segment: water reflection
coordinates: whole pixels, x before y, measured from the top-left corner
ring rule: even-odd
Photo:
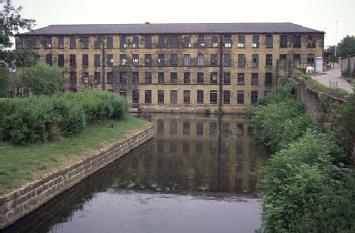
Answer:
[[[217,224],[222,232],[233,232],[240,227],[241,232],[252,232],[260,226],[260,205],[255,198],[257,183],[260,179],[260,169],[264,160],[264,153],[249,136],[246,118],[233,115],[203,117],[195,115],[154,115],[149,117],[155,128],[155,138],[136,149],[122,159],[116,161],[62,195],[50,202],[4,231],[22,233],[77,232],[181,232],[182,228],[170,228],[190,219],[199,219],[199,223],[189,222],[185,232],[215,232],[212,227]],[[227,214],[223,219],[208,220],[212,218],[218,218],[218,211]],[[161,208],[167,208],[167,213],[161,213]],[[107,218],[113,218],[110,223],[105,222]],[[137,222],[131,220],[138,218],[142,220]],[[210,224],[209,228],[198,228]],[[204,212],[203,218],[198,213]],[[158,224],[156,219],[162,219]]]

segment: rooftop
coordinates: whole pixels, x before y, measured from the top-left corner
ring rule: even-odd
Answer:
[[[320,31],[299,25],[287,22],[284,23],[180,23],[158,24],[144,23],[146,24],[84,24],[62,25],[51,25],[21,34],[22,35],[76,35],[81,34],[81,35],[104,34],[157,34],[192,33],[325,33]]]

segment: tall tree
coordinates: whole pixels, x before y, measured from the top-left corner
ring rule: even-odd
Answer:
[[[340,57],[345,57],[350,55],[354,55],[355,53],[355,37],[347,35],[347,36],[343,38],[341,42],[338,44],[337,49],[337,56]]]

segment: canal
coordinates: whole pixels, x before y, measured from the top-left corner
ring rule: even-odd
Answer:
[[[190,232],[197,233],[228,232],[255,233],[261,227],[261,204],[257,194],[257,185],[261,178],[260,170],[265,160],[265,153],[249,134],[247,118],[242,115],[204,116],[183,114],[156,114],[148,116],[155,129],[155,138],[116,161],[13,225],[3,232],[30,233],[170,233]]]

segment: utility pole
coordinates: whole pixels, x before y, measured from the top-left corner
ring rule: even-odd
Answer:
[[[336,20],[336,24],[335,39],[335,54],[334,54],[336,58],[337,54],[337,40],[338,26],[338,20]]]

